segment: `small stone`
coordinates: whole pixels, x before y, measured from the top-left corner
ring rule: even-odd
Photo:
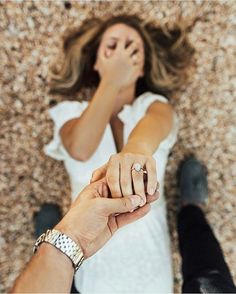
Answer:
[[[71,9],[72,5],[71,2],[67,1],[65,1],[64,4],[65,9],[69,9],[67,10]]]

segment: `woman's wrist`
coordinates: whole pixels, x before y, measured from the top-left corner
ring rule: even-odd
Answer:
[[[121,153],[136,153],[148,156],[152,156],[152,150],[151,152],[149,145],[145,143],[137,142],[133,141],[133,142],[130,141],[122,148]]]
[[[105,89],[115,93],[117,96],[121,89],[121,88],[118,83],[114,82],[115,81],[110,80],[107,78],[102,78],[100,84],[98,85],[102,88],[106,88]]]

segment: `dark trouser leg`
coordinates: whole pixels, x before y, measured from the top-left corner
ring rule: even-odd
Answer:
[[[234,285],[233,280],[228,267],[224,260],[224,257],[221,248],[212,231],[212,230],[207,222],[202,210],[198,207],[194,205],[187,205],[180,210],[178,217],[178,223],[179,245],[180,253],[182,257],[182,270],[184,282],[183,285],[183,293],[236,293],[236,288]]]
[[[71,289],[71,293],[77,293],[81,293],[79,292],[78,291],[75,286],[74,279],[73,280]]]

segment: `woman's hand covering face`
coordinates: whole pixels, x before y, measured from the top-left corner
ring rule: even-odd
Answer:
[[[105,177],[110,191],[111,197],[115,198],[134,194],[142,196],[143,202],[140,206],[142,206],[146,203],[150,203],[158,198],[158,194],[157,190],[159,186],[157,180],[156,163],[153,157],[140,154],[128,153],[123,153],[121,152],[111,156],[107,164],[94,171],[91,180],[93,182]],[[133,168],[135,163],[139,163],[143,169],[137,171]],[[143,171],[146,170],[147,174]]]
[[[115,42],[111,43],[111,41],[106,45],[99,48],[97,56],[97,60],[93,68],[98,71],[100,75],[101,79],[105,79],[108,83],[114,83],[121,88],[126,87],[135,83],[138,78],[143,75],[143,49],[140,41],[133,41],[128,44],[127,48],[124,47],[126,42],[123,37]]]

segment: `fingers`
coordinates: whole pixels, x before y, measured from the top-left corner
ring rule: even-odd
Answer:
[[[109,161],[109,162],[106,175],[107,182],[111,193],[111,196],[115,198],[118,197],[122,197],[122,195],[120,187],[120,164],[118,160],[115,159],[114,160],[112,156]]]
[[[138,195],[131,195],[129,196],[118,198],[97,198],[97,202],[96,209],[102,213],[106,216],[108,216],[112,214],[129,212],[133,210],[139,206],[142,202],[142,198]]]
[[[142,199],[141,207],[142,206],[146,203],[146,197],[144,185],[144,179],[143,172],[142,170],[137,172],[136,170],[132,170],[132,178],[133,182],[134,192],[136,195],[140,195]]]
[[[130,56],[138,52],[139,50],[139,46],[137,42],[133,41],[127,48],[126,51],[129,56]]]
[[[116,221],[118,228],[118,229],[125,225],[126,225],[135,221],[143,217],[149,212],[151,207],[150,204],[147,204],[131,213],[127,213],[121,214],[115,217],[117,221]]]
[[[104,177],[105,177],[107,169],[107,164],[104,164],[104,165],[94,171],[93,170],[92,177],[90,180],[90,183],[92,183],[99,180]]]
[[[72,204],[73,205],[78,203],[79,201],[84,200],[92,199],[97,198],[107,198],[111,195],[110,194],[109,188],[106,181],[106,178],[105,177],[95,182],[91,184],[90,184],[84,188]]]
[[[109,190],[107,185],[106,182],[100,182],[98,187],[97,188],[98,193],[97,197],[101,197],[108,198],[109,196]],[[95,196],[96,198],[96,195]]]
[[[92,180],[96,180],[105,175],[107,182],[108,186],[110,190],[110,193],[113,198],[118,198],[134,194],[141,196],[142,200],[143,200],[141,206],[143,206],[146,202],[146,194],[154,196],[152,202],[156,199],[155,193],[158,187],[156,167],[156,162],[154,158],[150,156],[136,156],[134,161],[134,154],[124,153],[126,154],[115,155],[111,156],[109,162],[94,172]],[[144,174],[142,169],[138,171],[132,168],[134,163],[139,163],[144,169],[146,167],[147,175]],[[144,175],[147,179],[145,182]]]
[[[140,63],[142,62],[140,53],[135,53],[135,54],[131,56],[132,64],[135,66],[142,64]]]
[[[106,183],[103,183],[102,196],[103,197],[107,197],[105,198],[109,197],[109,193],[110,195],[109,190],[109,189]]]
[[[125,40],[124,38],[120,40],[119,39],[116,48],[117,51],[126,49],[125,50],[125,51],[129,57],[131,57],[134,62],[135,60],[135,64],[137,64],[140,60],[140,56],[141,56],[140,52],[141,48],[140,47],[140,43],[136,41],[132,41],[128,46],[129,47],[125,48]]]
[[[126,49],[126,51],[128,55],[129,56],[130,56],[132,60],[135,65],[139,64],[141,61],[141,55],[139,43],[135,42],[131,42],[133,43]]]
[[[157,192],[153,195],[148,195],[146,199],[146,203],[151,203],[155,201],[159,198],[159,192]]]
[[[126,161],[122,161],[120,167],[121,165],[120,174],[120,185],[123,196],[133,195],[132,183],[132,179],[131,170],[130,163],[129,165]]]
[[[157,179],[156,164],[155,160],[153,158],[149,158],[151,159],[148,159],[145,165],[146,165],[147,175],[147,192],[149,195],[153,195],[155,192],[157,188]]]
[[[117,41],[117,45],[116,46],[115,51],[119,51],[125,49],[125,38],[123,37]]]

